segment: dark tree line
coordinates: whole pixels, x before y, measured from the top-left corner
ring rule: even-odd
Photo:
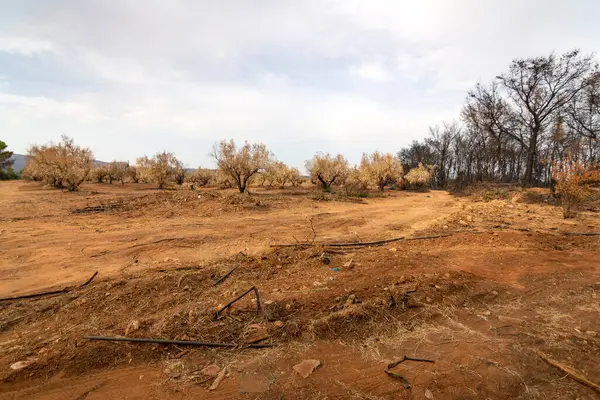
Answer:
[[[410,146],[399,151],[398,156],[407,168],[415,167],[419,162],[436,166],[432,184],[437,187],[445,187],[451,180],[459,185],[477,181],[520,182],[524,185],[550,185],[550,167],[554,161],[562,160],[568,157],[587,164],[600,160],[600,73],[593,55],[583,56],[576,50],[559,56],[555,55],[513,60],[507,72],[498,76],[488,85],[478,84],[468,92],[459,120],[430,128],[428,137],[420,142],[415,141]]]

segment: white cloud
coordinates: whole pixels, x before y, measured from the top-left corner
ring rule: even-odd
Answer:
[[[389,72],[381,65],[376,63],[368,63],[355,66],[351,66],[349,69],[350,74],[357,76],[363,79],[377,83],[385,83],[391,80],[391,76]]]
[[[47,40],[41,40],[23,37],[4,37],[0,36],[0,52],[29,56],[41,53],[50,53],[56,51],[55,45],[51,42]]]

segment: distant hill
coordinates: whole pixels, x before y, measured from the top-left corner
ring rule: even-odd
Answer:
[[[10,160],[14,160],[12,167],[18,175],[21,172],[25,165],[26,159],[25,155],[17,154],[13,154],[13,155]]]
[[[14,162],[12,167],[18,175],[22,171],[25,165],[26,160],[26,156],[21,154],[16,154],[16,153],[10,158],[15,161]],[[96,160],[95,161],[94,160],[95,166],[109,164],[106,162]]]

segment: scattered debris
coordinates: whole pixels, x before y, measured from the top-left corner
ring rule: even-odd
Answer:
[[[306,378],[312,374],[315,369],[321,365],[321,361],[314,359],[307,359],[293,366],[293,370],[297,372],[301,377]]]
[[[228,369],[228,367],[226,367],[221,370],[212,384],[209,388],[210,391],[215,390],[216,390],[225,377],[227,373]]]
[[[340,269],[336,267],[334,267],[329,269],[333,272],[340,272]]]
[[[257,314],[259,313],[261,309],[260,300],[260,296],[258,291],[255,286],[254,286],[249,289],[231,301],[215,312],[215,314],[214,318],[217,319],[219,318],[221,312],[222,312],[228,308],[246,295],[253,291],[255,292],[256,298],[256,310]]]
[[[573,379],[589,387],[599,393],[600,393],[600,385],[594,383],[568,366],[549,358],[549,357],[540,351],[536,349],[536,354],[545,361],[549,364],[557,368],[569,376]]]
[[[221,370],[221,368],[214,364],[211,364],[200,371],[201,374],[208,377],[214,377],[218,376],[218,375]]]

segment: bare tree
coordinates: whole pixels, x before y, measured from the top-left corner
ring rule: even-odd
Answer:
[[[539,57],[513,60],[508,72],[496,77],[507,92],[512,103],[516,110],[517,119],[524,128],[527,155],[525,172],[523,182],[526,186],[535,183],[533,174],[535,164],[538,160],[538,148],[540,136],[549,125],[553,117],[575,98],[586,86],[584,78],[588,75],[592,67],[592,56],[581,57],[578,50],[574,50],[559,57],[553,54],[547,57]]]
[[[271,161],[273,157],[264,144],[249,144],[247,141],[243,146],[238,149],[233,140],[224,140],[215,144],[211,156],[216,160],[218,168],[222,173],[232,178],[237,186],[240,193],[244,193],[247,189],[249,180],[256,174],[262,171]]]

